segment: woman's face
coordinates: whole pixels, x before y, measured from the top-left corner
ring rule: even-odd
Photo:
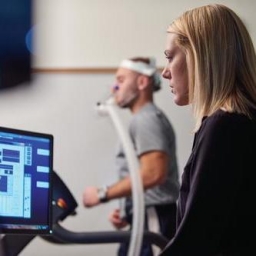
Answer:
[[[177,35],[173,33],[168,33],[167,38],[167,46],[165,52],[166,57],[168,61],[167,64],[162,73],[162,75],[164,78],[169,80],[169,84],[171,91],[174,95],[174,101],[177,105],[181,106],[188,105],[189,103],[188,74],[186,58],[184,51],[182,51],[180,47],[178,47],[176,43]]]

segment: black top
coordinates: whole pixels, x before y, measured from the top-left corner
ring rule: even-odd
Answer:
[[[177,231],[175,237],[169,243],[160,256],[190,256],[235,255],[237,256],[256,255],[256,213],[254,204],[256,201],[255,195],[256,169],[255,163],[256,157],[256,120],[251,120],[243,115],[232,113],[228,113],[220,110],[209,117],[205,117],[199,130],[195,135],[192,152],[182,174],[182,182],[178,204],[177,225]]]

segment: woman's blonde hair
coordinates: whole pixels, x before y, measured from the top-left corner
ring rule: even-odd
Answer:
[[[246,116],[251,117],[251,110],[256,108],[256,56],[254,47],[250,36],[244,24],[234,11],[223,5],[217,4],[212,4],[193,9],[186,12],[172,23],[167,32],[178,34],[177,43],[180,48],[184,50],[187,59],[189,78],[189,102],[192,103],[193,110],[196,120],[196,124],[195,131],[199,128],[202,118],[210,115],[220,108],[225,108],[227,111],[245,114]]]

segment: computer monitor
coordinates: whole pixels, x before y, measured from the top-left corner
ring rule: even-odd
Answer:
[[[49,134],[22,130],[4,127],[0,127],[0,233],[47,234],[52,234],[52,182],[53,164],[53,136]]]
[[[33,0],[0,0],[0,73],[0,90],[10,88],[17,85],[26,83],[27,85],[32,79],[31,75],[32,57],[30,51],[30,49],[33,44],[33,40],[30,34],[32,26],[32,22]]]

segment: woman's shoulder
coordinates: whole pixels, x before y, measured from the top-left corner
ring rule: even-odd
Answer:
[[[256,121],[256,117],[255,115],[254,119],[247,116],[243,114],[225,111],[221,109],[215,112],[211,115],[203,119],[203,123],[214,125],[227,125],[229,126],[233,124],[238,124],[236,125],[242,124],[254,122]]]
[[[235,113],[231,113],[220,109],[211,115],[207,117],[203,118],[202,124],[200,128],[201,132],[199,133],[206,133],[204,132],[210,133],[216,135],[219,133],[222,134],[227,134],[227,135],[233,132],[235,133],[240,132],[248,131],[253,129],[255,132],[256,126],[256,115],[255,118],[250,118],[247,116],[243,114]]]

